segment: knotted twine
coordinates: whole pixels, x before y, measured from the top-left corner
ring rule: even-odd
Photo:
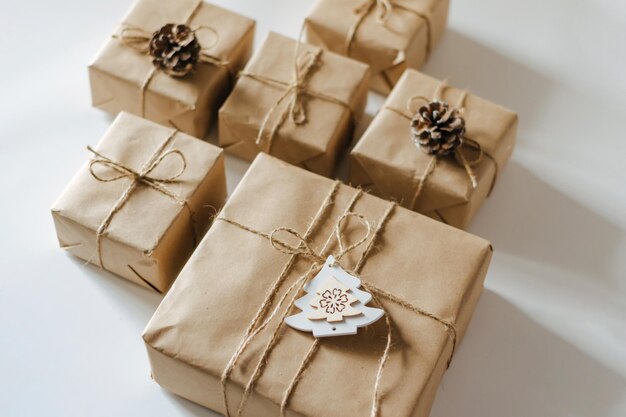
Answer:
[[[350,104],[327,94],[310,89],[307,85],[314,68],[320,64],[320,58],[323,51],[319,49],[304,52],[301,56],[299,53],[304,26],[303,24],[300,35],[296,41],[294,56],[293,76],[291,82],[286,82],[269,77],[244,71],[240,72],[238,76],[252,79],[267,85],[283,89],[283,92],[266,114],[262,122],[255,141],[256,146],[261,146],[273,116],[278,112],[277,119],[267,132],[265,152],[270,153],[274,139],[278,131],[289,117],[296,126],[304,125],[308,120],[306,109],[303,100],[305,95],[339,105],[349,110],[354,123],[354,112]]]
[[[150,52],[149,44],[154,34],[140,27],[124,24],[119,35],[112,36],[118,39],[125,45],[147,56]],[[233,73],[229,62],[208,52],[212,48],[219,42],[219,35],[213,28],[205,26],[200,26],[193,30],[194,33],[200,30],[208,30],[214,34],[215,40],[211,45],[205,46],[201,49],[198,62],[213,65],[219,68],[225,68],[229,74]],[[140,113],[141,117],[145,117],[145,97],[148,86],[158,71],[157,67],[153,66],[144,79],[140,86]],[[191,11],[186,19],[181,23],[188,26],[192,19],[203,4],[203,0],[199,0]]]
[[[178,131],[174,129],[170,134],[159,146],[139,171],[105,156],[88,146],[87,149],[95,155],[89,163],[89,171],[96,180],[102,182],[113,182],[127,178],[131,181],[109,212],[96,231],[96,252],[100,268],[105,269],[102,254],[101,241],[112,221],[116,213],[118,213],[130,198],[132,194],[140,184],[151,188],[168,197],[188,210],[190,217],[194,247],[197,242],[195,216],[187,202],[164,185],[174,183],[183,174],[187,166],[187,162],[182,152],[176,149],[165,150],[170,144]],[[182,164],[178,172],[166,177],[159,177],[150,174],[168,157],[178,157]],[[104,177],[97,173],[95,169],[98,165],[113,170],[117,175],[110,177]]]
[[[454,159],[465,171],[468,177],[472,189],[476,188],[478,184],[473,168],[482,161],[484,155],[493,162],[495,169],[495,173],[488,192],[490,196],[496,181],[498,173],[498,165],[493,156],[483,150],[481,145],[476,141],[463,135],[461,147],[465,147],[470,148],[477,152],[477,156],[473,159],[468,159],[459,148],[454,151]],[[443,91],[449,87],[446,81],[442,81],[436,90],[431,100],[423,96],[413,96],[407,101],[406,110],[398,109],[388,105],[384,106],[383,109],[392,111],[397,114],[411,121],[417,111],[412,108],[415,101],[423,101],[427,103],[433,101],[443,101]],[[443,156],[435,155],[431,155],[427,167],[419,177],[416,189],[410,202],[409,208],[414,210],[423,190],[424,185],[435,169],[438,161]],[[463,115],[465,111],[464,105],[468,95],[467,91],[463,91],[454,107],[458,111]]]
[[[334,234],[329,237],[320,253],[315,252],[309,241],[313,232],[319,225],[338,189],[338,181],[333,186],[304,235],[291,228],[279,227],[268,233],[253,229],[233,220],[222,217],[215,219],[227,223],[268,240],[275,249],[291,256],[251,322],[240,344],[228,363],[222,375],[221,382],[225,416],[231,417],[226,390],[226,385],[233,370],[244,351],[254,337],[260,333],[275,317],[279,316],[279,325],[274,330],[264,349],[253,373],[245,388],[235,417],[241,417],[247,401],[266,366],[271,352],[278,342],[278,334],[289,311],[306,284],[320,271],[326,260],[325,253],[335,236],[340,250],[334,255],[337,264],[344,255],[363,244],[371,237],[368,244],[354,268],[346,271],[357,277],[384,226],[392,214],[395,204],[391,202],[375,229],[363,216],[351,211],[362,194],[361,190],[357,191],[342,215],[337,219]],[[374,390],[370,417],[377,417],[379,413],[380,399],[380,384],[392,345],[392,324],[390,316],[381,301],[381,297],[417,314],[430,318],[444,326],[452,342],[452,351],[446,366],[449,366],[456,348],[457,331],[453,324],[363,280],[360,276],[362,287],[372,294],[372,300],[385,311],[386,343],[379,364],[374,383]],[[321,342],[319,338],[315,338],[284,393],[280,406],[280,416],[284,417],[289,400],[298,383],[311,362]],[[308,259],[312,264],[310,269],[287,288],[274,309],[261,324],[261,322],[286,278],[297,257]],[[349,246],[344,241],[343,228],[345,221],[350,218],[356,218],[365,229],[364,237]],[[292,245],[278,238],[279,233],[287,233],[298,241],[297,245]],[[277,315],[294,288],[294,292],[282,314]]]
[[[392,0],[366,0],[353,10],[357,18],[353,25],[349,29],[345,44],[345,55],[350,56],[351,50],[356,38],[357,31],[370,13],[376,13],[376,21],[381,25],[385,25],[390,15],[396,10],[400,10],[411,13],[424,20],[426,27],[426,59],[429,55],[432,47],[432,34],[430,17],[425,14],[399,4],[395,4]]]

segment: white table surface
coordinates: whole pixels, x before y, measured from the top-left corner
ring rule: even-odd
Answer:
[[[622,0],[454,0],[448,31],[424,71],[519,111],[521,120],[517,149],[510,164],[503,170],[496,189],[473,223],[471,231],[493,241],[496,251],[483,294],[467,336],[443,381],[432,412],[432,417],[508,417],[551,416],[622,417],[626,415],[626,150],[626,3]],[[19,1],[0,0],[1,51],[0,88],[0,416],[216,416],[211,412],[168,393],[152,381],[140,333],[161,299],[158,295],[87,266],[57,248],[49,207],[87,156],[85,145],[97,143],[112,119],[90,105],[86,66],[129,7],[130,0],[41,0]],[[219,4],[258,19],[257,45],[270,28],[295,37],[312,0],[218,0]],[[235,186],[248,164],[229,158],[227,165],[230,191]],[[372,115],[382,100],[372,95],[368,112]]]

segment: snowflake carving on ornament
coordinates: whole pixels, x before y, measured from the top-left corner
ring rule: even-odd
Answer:
[[[348,300],[347,295],[341,290],[337,288],[333,288],[332,293],[328,290],[324,291],[319,302],[320,306],[325,309],[326,312],[331,314],[337,311],[339,312],[343,311],[345,307]]]
[[[307,319],[314,320],[326,319],[329,322],[339,322],[343,321],[344,317],[356,316],[362,314],[362,312],[350,306],[359,300],[349,293],[349,289],[343,284],[337,280],[334,276],[330,276],[322,286],[316,290],[317,295],[311,300],[310,305],[314,308],[307,315]]]

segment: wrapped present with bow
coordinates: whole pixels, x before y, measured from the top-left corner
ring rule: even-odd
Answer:
[[[369,67],[359,62],[271,32],[240,75],[234,89],[219,112],[219,143],[226,151],[246,160],[252,160],[260,152],[266,152],[292,164],[326,176],[332,176],[339,154],[350,144],[355,124],[363,114],[367,98],[369,75]]]
[[[144,333],[154,380],[174,393],[230,417],[326,416],[359,417],[427,417],[440,381],[462,339],[479,298],[492,253],[489,242],[355,189],[293,166],[265,154],[259,154],[153,316]]]
[[[60,246],[69,253],[138,284],[162,293],[167,290],[207,229],[213,216],[222,206],[226,197],[226,190],[223,154],[221,149],[180,132],[123,112],[115,120],[103,138],[95,148],[88,148],[92,157],[78,172],[54,204],[52,213]]]
[[[90,65],[89,72],[93,105],[112,114],[124,111],[132,113],[200,138],[204,137],[216,115],[219,108],[232,88],[235,74],[244,66],[252,51],[255,21],[235,13],[199,0],[162,1],[158,0],[138,0],[121,24]]]
[[[449,0],[318,0],[305,19],[307,41],[337,53],[352,57],[370,65],[372,72],[371,89],[387,95],[407,68],[421,68],[440,39],[446,27]]]
[[[510,157],[514,147],[518,122],[517,114],[500,106],[413,70],[407,70],[350,155],[350,183],[361,187],[378,196],[395,201],[404,206],[459,228],[465,229],[493,188],[499,173]]]

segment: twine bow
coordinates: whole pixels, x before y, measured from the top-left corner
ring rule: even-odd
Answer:
[[[101,239],[105,234],[115,214],[121,210],[137,187],[141,184],[151,188],[170,198],[178,204],[187,208],[190,213],[192,224],[194,243],[196,242],[195,221],[193,214],[187,202],[164,185],[174,183],[183,174],[187,166],[186,159],[180,150],[174,149],[164,152],[165,147],[170,143],[176,133],[175,130],[159,147],[143,167],[138,171],[122,163],[113,160],[105,156],[88,146],[88,150],[96,156],[89,161],[89,170],[93,178],[100,182],[113,182],[128,178],[130,181],[126,189],[109,212],[96,231],[96,250],[99,266],[104,270],[104,265],[102,257]],[[172,175],[161,177],[153,174],[157,168],[166,158],[177,157],[181,163],[180,169]],[[96,170],[98,166],[114,172],[113,176],[104,176]]]
[[[354,10],[357,15],[361,15],[370,13],[373,9],[376,13],[376,18],[379,23],[384,23],[387,21],[388,17],[393,10],[394,4],[389,0],[367,0],[358,6]]]
[[[320,270],[326,259],[323,255],[330,243],[331,237],[326,243],[323,250],[319,253],[314,250],[309,243],[311,226],[303,236],[293,229],[285,227],[276,228],[269,234],[255,230],[230,219],[219,217],[218,219],[244,230],[268,239],[274,248],[281,252],[293,256],[287,266],[291,266],[297,256],[309,259],[313,263],[309,271],[296,280],[284,293],[273,310],[261,324],[262,316],[271,302],[285,276],[287,269],[285,269],[267,296],[263,304],[259,309],[243,339],[230,360],[221,378],[222,393],[226,417],[230,417],[226,388],[226,384],[238,360],[252,339],[262,331],[277,316],[291,293],[295,290],[287,305],[292,305],[305,284]],[[395,206],[391,204],[374,230],[364,216],[349,211],[356,201],[363,194],[359,189],[352,199],[346,212],[338,218],[334,232],[339,248],[335,255],[336,263],[346,254],[370,240],[355,268],[349,271],[352,275],[357,275],[374,245],[375,239],[381,231]],[[448,363],[448,367],[456,347],[456,329],[453,324],[361,279],[362,286],[372,294],[373,301],[385,311],[386,341],[385,348],[379,361],[374,386],[372,405],[370,417],[378,417],[380,402],[380,385],[384,369],[390,353],[392,344],[392,327],[390,315],[381,302],[382,298],[397,304],[416,314],[431,318],[444,326],[452,341],[452,351]],[[270,352],[278,342],[278,332],[290,309],[286,309],[280,316],[280,325],[273,332],[250,379],[245,387],[243,396],[238,407],[236,417],[241,417],[248,399],[267,364]],[[288,385],[280,405],[280,416],[284,417],[289,399],[310,363],[321,342],[316,338],[301,363],[297,372]],[[357,219],[366,232],[359,240],[349,245],[345,244],[344,223],[351,218]],[[312,226],[316,226],[329,204],[329,199],[333,197],[338,185],[336,182],[334,188],[314,218]],[[292,244],[278,237],[282,232],[295,238],[296,244]]]
[[[334,231],[339,247],[339,251],[334,254],[335,261],[335,265],[339,265],[339,261],[349,252],[355,249],[364,243],[371,236],[371,225],[362,215],[350,212],[342,215],[338,220]],[[318,265],[324,264],[326,260],[324,256],[314,251],[306,239],[298,232],[294,229],[285,227],[280,227],[275,229],[270,233],[269,238],[270,244],[276,249],[284,254],[297,255],[309,259]],[[346,245],[344,241],[345,237],[343,231],[344,223],[351,218],[356,218],[365,229],[364,235],[357,241],[350,245]],[[298,241],[298,245],[290,245],[286,240],[281,240],[277,235],[283,232],[293,237]]]
[[[293,81],[285,86],[285,90],[265,116],[260,127],[255,143],[261,145],[267,127],[275,113],[280,109],[284,102],[289,103],[284,107],[277,120],[268,132],[267,139],[267,152],[271,150],[272,141],[280,127],[284,124],[288,117],[297,125],[301,125],[307,122],[307,116],[303,101],[303,95],[307,92],[305,86],[308,79],[314,67],[318,63],[322,50],[308,51],[299,56],[294,67]],[[256,76],[251,77],[259,79],[262,77]]]
[[[254,143],[259,147],[266,140],[265,152],[271,153],[273,142],[279,130],[289,117],[297,127],[306,124],[307,120],[307,114],[303,96],[309,96],[342,106],[350,111],[354,120],[354,113],[350,104],[334,97],[311,89],[307,86],[314,68],[319,64],[323,50],[319,49],[307,51],[300,55],[301,41],[304,31],[303,25],[295,46],[292,82],[286,82],[258,74],[242,71],[238,76],[249,78],[270,86],[284,89],[284,91],[268,111],[264,117]],[[274,124],[267,130],[276,112],[280,112]]]
[[[425,14],[418,11],[395,3],[390,0],[366,0],[355,8],[354,13],[357,18],[349,30],[346,39],[344,47],[345,49],[345,55],[350,56],[352,47],[355,41],[358,30],[369,14],[373,12],[376,13],[376,21],[381,25],[385,25],[391,14],[396,9],[411,13],[424,20],[427,28],[426,51],[426,57],[430,56],[431,44],[432,40],[430,18]]]

